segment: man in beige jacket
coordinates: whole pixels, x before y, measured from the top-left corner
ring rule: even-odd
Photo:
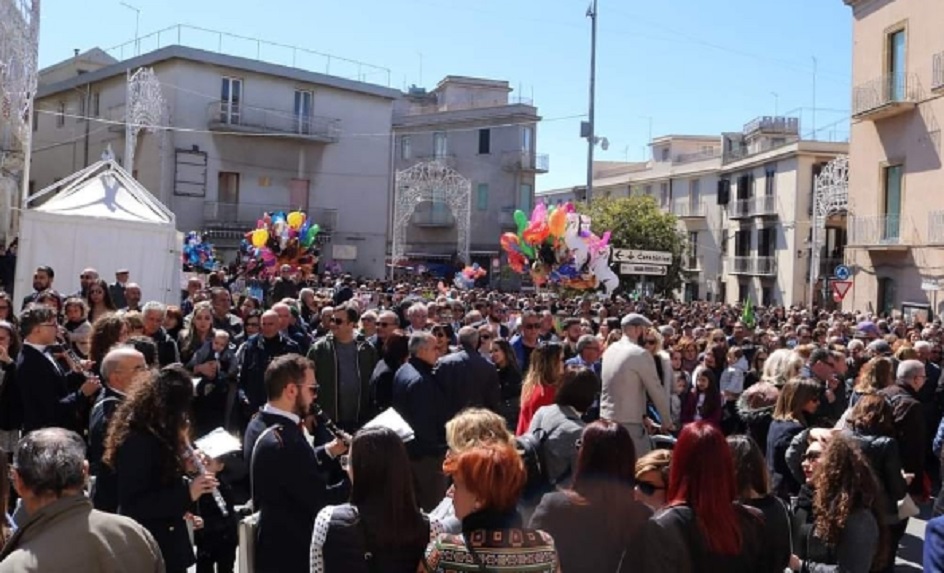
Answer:
[[[652,324],[647,318],[640,314],[632,313],[625,316],[621,321],[623,336],[618,342],[610,345],[602,356],[602,369],[601,418],[612,420],[626,427],[633,439],[637,456],[647,453],[652,447],[643,421],[646,415],[647,397],[652,401],[663,421],[663,430],[672,431],[668,393],[658,375],[653,356],[638,344]]]
[[[31,432],[19,441],[15,455],[12,476],[15,489],[21,497],[27,517],[0,552],[0,573],[34,573],[65,571],[72,573],[163,573],[166,569],[157,543],[146,529],[130,518],[97,511],[82,493],[89,474],[84,443],[76,433],[60,428],[48,428]]]

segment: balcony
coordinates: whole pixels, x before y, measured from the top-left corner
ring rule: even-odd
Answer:
[[[689,254],[682,257],[681,262],[682,269],[689,272],[698,272],[701,268],[699,258],[695,255]]]
[[[425,202],[417,205],[411,217],[410,223],[416,227],[429,229],[436,228],[450,228],[456,225],[456,220],[448,206],[444,203],[434,202]]]
[[[729,206],[729,217],[733,220],[760,217],[777,216],[776,203],[775,196],[769,195],[764,195],[745,199],[739,199],[733,202]]]
[[[334,143],[340,140],[341,127],[339,119],[310,115],[303,115],[288,111],[238,105],[218,101],[210,103],[207,109],[208,119],[208,127],[211,131],[263,135],[269,135],[273,137],[320,143]]]
[[[928,225],[927,244],[932,245],[944,245],[944,210],[940,210],[936,211],[931,211],[929,214]]]
[[[437,154],[416,156],[413,160],[413,164],[416,164],[424,162],[438,162],[451,169],[456,169],[456,156],[452,154],[442,153]]]
[[[920,92],[918,79],[915,73],[897,73],[883,76],[855,87],[853,91],[853,105],[852,114],[854,119],[871,120],[877,120],[909,112],[916,107]]]
[[[932,66],[932,82],[931,89],[935,91],[944,89],[944,51],[933,55]]]
[[[762,276],[775,276],[777,267],[776,262],[776,257],[770,256],[735,256],[730,259],[728,269],[730,274],[739,275]]]
[[[794,117],[772,116],[762,116],[751,121],[744,125],[743,130],[743,134],[747,135],[759,133],[778,135],[799,135],[799,118]]]
[[[213,233],[214,238],[242,238],[246,231],[255,227],[257,222],[265,212],[273,212],[280,211],[289,212],[299,207],[278,203],[240,203],[206,201],[203,205],[203,214],[204,226]],[[319,225],[323,234],[327,234],[337,229],[338,217],[338,209],[311,208],[302,210],[307,214],[309,220]]]
[[[673,204],[671,210],[672,214],[681,220],[687,220],[704,219],[706,216],[706,209],[705,204],[701,202],[680,201]]]
[[[537,154],[527,151],[511,151],[502,153],[502,164],[504,169],[508,171],[513,171],[529,172],[539,174],[543,174],[549,172],[549,156],[546,154]]]
[[[865,216],[856,216],[850,215],[847,220],[848,230],[848,245],[861,247],[871,250],[904,250],[908,248],[909,241],[905,231],[906,218],[897,215]]]

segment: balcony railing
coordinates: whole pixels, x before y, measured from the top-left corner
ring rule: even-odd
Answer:
[[[944,245],[944,210],[939,210],[929,212],[928,229],[928,236],[927,243],[933,245]]]
[[[701,202],[679,201],[672,205],[671,211],[678,219],[685,219],[704,218],[706,215],[706,211],[705,204]]]
[[[455,225],[456,220],[448,206],[444,203],[428,203],[423,206],[418,206],[414,211],[411,218],[411,223],[418,227],[434,228],[451,227]]]
[[[714,159],[721,157],[720,145],[718,148],[690,153],[677,154],[673,160],[673,164],[683,164]]]
[[[914,108],[920,96],[919,82],[915,73],[897,73],[886,75],[857,86],[853,89],[853,117],[863,119],[878,119],[903,113]]]
[[[253,227],[265,212],[274,212],[281,211],[288,212],[299,209],[297,205],[291,205],[280,203],[240,203],[206,201],[203,205],[203,217],[205,223],[217,225],[232,225]],[[310,209],[300,209],[307,214],[309,220],[318,224],[323,231],[330,232],[337,228],[338,213],[337,209],[312,208]]]
[[[786,135],[780,137],[764,138],[750,146],[743,144],[724,151],[722,158],[722,163],[729,163],[774,150],[793,144],[797,143],[798,139],[797,135]]]
[[[502,153],[502,164],[505,169],[511,171],[518,171],[540,173],[547,173],[549,170],[549,156],[546,154],[538,154],[527,151],[510,151]]]
[[[732,219],[741,219],[754,217],[775,216],[777,215],[775,196],[769,195],[764,195],[750,198],[737,200],[731,203],[729,207],[729,217]]]
[[[944,51],[933,55],[932,68],[932,90],[944,89]]]
[[[751,134],[757,132],[776,134],[795,135],[799,133],[799,118],[794,117],[772,116],[762,116],[751,121],[744,125],[743,130],[743,134]]]
[[[682,257],[682,269],[689,271],[696,271],[700,270],[700,263],[698,257],[695,255],[690,254]]]
[[[770,256],[735,256],[730,260],[729,272],[732,274],[762,276],[771,276],[776,275],[776,257]]]
[[[857,246],[878,248],[903,247],[909,243],[909,239],[906,235],[905,220],[901,215],[888,215],[859,217],[850,215],[847,220],[848,230],[848,244]]]
[[[209,128],[214,131],[228,131],[258,134],[269,134],[276,137],[291,137],[315,142],[334,143],[340,139],[341,127],[339,119],[307,114],[297,114],[290,111],[270,109],[218,101],[208,105],[208,120]]]

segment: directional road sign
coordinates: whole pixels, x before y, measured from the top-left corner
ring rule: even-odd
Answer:
[[[833,273],[836,278],[841,281],[848,281],[851,276],[851,271],[848,266],[842,265],[837,265],[834,270]]]
[[[673,260],[672,253],[668,252],[627,249],[613,249],[613,261],[621,263],[631,263],[651,265],[659,265],[670,266]]]
[[[666,276],[668,267],[659,265],[647,264],[621,263],[620,266],[620,274],[627,275]]]

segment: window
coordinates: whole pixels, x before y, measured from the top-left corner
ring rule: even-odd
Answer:
[[[65,122],[65,116],[66,106],[65,102],[61,101],[58,103],[56,121],[56,127],[60,128],[64,126]]]
[[[91,116],[96,118],[100,117],[100,93],[96,92],[97,93],[92,94],[91,107]]]
[[[698,269],[698,248],[699,232],[695,231],[689,232],[688,243],[688,260],[687,269]]]
[[[661,151],[661,161],[668,161],[669,157],[670,150],[667,148],[662,148]]]
[[[242,80],[234,78],[224,77],[221,83],[220,118],[220,123],[231,124],[239,124],[240,120],[242,91]]]
[[[883,214],[885,218],[885,222],[881,240],[886,241],[897,242],[899,234],[902,193],[902,165],[893,165],[885,167],[884,172]]]
[[[478,134],[478,154],[490,154],[490,129],[479,129]]]
[[[400,158],[403,160],[408,160],[412,159],[412,143],[411,136],[405,135],[400,137]]]
[[[738,300],[743,301],[747,300],[749,291],[749,286],[747,282],[738,282]]]
[[[652,185],[645,185],[644,190],[645,195],[651,197],[652,195],[653,190]]]
[[[774,305],[773,294],[773,288],[766,286],[762,286],[762,306],[769,307]]]
[[[431,198],[432,203],[430,211],[431,223],[442,224],[448,223],[450,212],[448,204],[446,202],[446,194],[444,189],[438,188],[432,189]]]
[[[533,150],[534,128],[530,126],[522,127],[522,151],[528,154]]]
[[[306,90],[296,90],[294,97],[294,108],[295,132],[301,134],[311,134],[312,126],[313,92]]]
[[[488,194],[489,188],[488,184],[484,183],[477,184],[476,201],[477,209],[480,211],[485,211],[488,207]]]
[[[887,95],[889,102],[895,102],[903,100],[905,95],[905,85],[906,41],[905,30],[898,30],[889,34],[887,38],[887,73],[888,77],[887,84],[889,91]]]
[[[891,313],[895,309],[896,289],[895,281],[891,278],[885,277],[878,279],[877,305],[879,313]]]
[[[533,185],[526,183],[519,184],[518,201],[518,208],[526,213],[530,213],[532,209],[533,193]]]
[[[769,257],[774,256],[774,252],[776,248],[776,229],[772,227],[758,229],[757,235],[758,239],[758,256],[765,257]]]
[[[226,172],[220,171],[218,177],[218,203],[228,205],[235,205],[239,203],[239,196],[240,174],[236,172]]]
[[[776,165],[774,165],[765,167],[765,196],[773,196],[775,193],[776,171]]]
[[[81,95],[78,99],[78,111],[76,119],[76,122],[79,123],[86,121],[86,99],[87,95]]]
[[[750,230],[737,230],[735,236],[735,257],[745,257],[750,256],[751,246],[751,234]]]
[[[670,187],[668,182],[664,182],[660,184],[660,202],[662,207],[666,207],[670,204],[671,200],[671,194]]]
[[[445,132],[434,132],[433,136],[434,152],[434,157],[438,159],[445,158],[448,154],[448,146],[447,137]]]
[[[694,179],[689,182],[689,194],[690,206],[692,207],[693,213],[701,203],[700,192],[700,179]]]

